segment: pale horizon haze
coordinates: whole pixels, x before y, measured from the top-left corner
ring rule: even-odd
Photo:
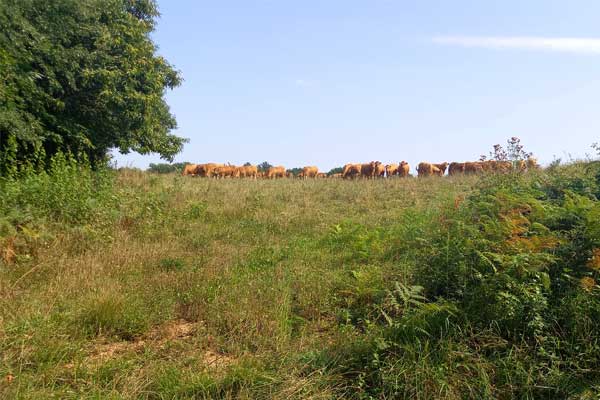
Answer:
[[[174,162],[272,163],[290,168],[313,164],[325,171],[349,162],[379,160],[385,163],[405,160],[410,163],[475,160],[514,135],[546,165],[555,158],[581,158],[593,153],[590,144],[600,141],[600,1],[518,0],[493,1],[441,0],[408,1],[376,0],[283,1],[267,0],[221,1],[159,0],[161,15],[153,37],[161,54],[182,73],[183,85],[165,95],[179,126],[175,134],[190,139]],[[158,155],[115,154],[116,165],[146,168],[149,163],[164,162]]]

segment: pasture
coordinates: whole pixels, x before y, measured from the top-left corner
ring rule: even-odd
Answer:
[[[239,398],[254,399],[406,398],[434,399],[483,398],[591,398],[599,393],[600,369],[600,294],[596,281],[600,272],[600,203],[600,169],[595,163],[576,163],[527,174],[364,180],[291,180],[213,179],[151,174],[134,170],[92,172],[65,161],[50,172],[3,181],[0,197],[0,398],[37,399],[48,398],[145,399]]]

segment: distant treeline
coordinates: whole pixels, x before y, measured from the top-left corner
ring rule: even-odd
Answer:
[[[191,163],[187,162],[184,162],[182,163],[150,163],[148,170],[150,172],[162,174],[172,173],[176,172],[180,174],[185,166]]]

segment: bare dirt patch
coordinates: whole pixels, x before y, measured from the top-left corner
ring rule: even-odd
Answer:
[[[234,358],[223,354],[220,354],[216,352],[211,350],[207,350],[204,354],[203,360],[205,365],[209,368],[214,369],[220,369],[228,366],[234,362]]]
[[[100,343],[94,345],[84,363],[87,365],[97,365],[120,356],[127,353],[140,353],[148,349],[153,350],[158,350],[165,349],[169,344],[193,339],[194,335],[204,329],[203,323],[194,323],[184,320],[173,320],[165,323],[154,328],[147,334],[131,341]],[[207,349],[203,356],[204,365],[208,368],[213,369],[220,369],[233,363],[234,358],[220,353],[211,349]],[[72,368],[74,365],[67,365],[67,368]]]

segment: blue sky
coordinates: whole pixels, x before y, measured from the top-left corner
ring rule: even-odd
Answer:
[[[600,2],[596,0],[410,0],[240,0],[234,1],[160,0],[161,17],[154,35],[160,53],[182,72],[184,84],[165,96],[180,125],[177,134],[191,140],[175,161],[251,163],[266,161],[291,167],[315,164],[324,170],[350,162],[380,160],[386,163],[406,160],[410,163],[472,160],[514,135],[545,164],[554,158],[583,157],[600,137]],[[115,156],[118,165],[144,167],[160,158],[133,154]]]

